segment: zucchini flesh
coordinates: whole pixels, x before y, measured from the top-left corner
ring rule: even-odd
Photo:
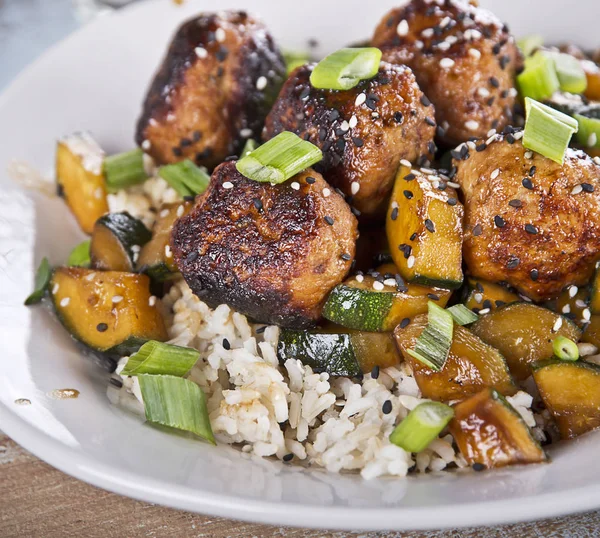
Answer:
[[[592,290],[591,292],[589,306],[592,314],[600,314],[600,270],[597,269],[594,276],[592,286]]]
[[[497,391],[489,388],[454,406],[455,415],[449,425],[449,429],[455,440],[463,456],[469,464],[482,464],[488,467],[500,467],[513,464],[536,463],[546,461],[546,455],[519,414],[514,409]]]
[[[73,135],[58,142],[56,154],[56,179],[64,195],[67,204],[84,232],[90,235],[97,219],[109,211],[106,195],[106,189],[101,167],[97,170],[88,163],[84,155],[76,153],[72,148],[82,147],[82,151],[89,146],[91,151],[102,152],[88,135]],[[101,152],[96,157],[101,158]]]
[[[547,307],[564,316],[571,320],[581,328],[585,323],[583,316],[584,310],[588,308],[588,304],[590,301],[590,291],[585,287],[578,288],[577,292],[572,296],[571,288],[567,286],[556,299],[547,303]]]
[[[147,340],[165,341],[168,337],[163,318],[151,297],[149,289],[150,280],[146,275],[111,271],[103,272],[77,267],[61,267],[54,270],[49,286],[52,301],[59,320],[75,339],[98,351],[119,354],[128,354],[136,350]]]
[[[470,327],[472,332],[481,338],[485,342],[498,349],[506,359],[511,372],[517,381],[521,381],[527,378],[531,373],[530,365],[534,362],[553,356],[552,341],[558,336],[563,336],[577,342],[581,335],[580,329],[568,319],[548,309],[528,303],[516,303],[499,308],[493,312],[482,317]]]
[[[137,262],[137,266],[139,270],[149,275],[153,280],[161,282],[171,279],[178,274],[178,270],[171,254],[170,247],[170,237],[173,226],[177,219],[189,213],[194,205],[188,201],[162,205],[158,213],[158,218],[155,223],[152,234],[151,240],[146,243],[141,251]]]
[[[107,270],[129,272],[134,271],[134,260],[141,247],[150,240],[151,236],[150,232],[141,221],[133,217],[124,211],[123,213],[110,213],[103,216],[96,221],[93,231],[90,248],[90,255],[92,267],[101,270]]]
[[[582,342],[590,343],[594,345],[600,349],[600,315],[592,315],[589,322],[584,329],[581,338]]]
[[[452,291],[436,288],[429,288],[414,284],[405,285],[402,281],[400,286],[393,277],[383,280],[394,285],[385,285],[372,276],[366,275],[357,280],[356,276],[335,287],[331,292],[324,306],[323,317],[345,327],[372,332],[393,330],[404,318],[411,318],[418,314],[427,312],[427,302],[433,297],[437,298],[436,303],[443,308],[447,304]]]
[[[557,359],[550,359],[533,364],[533,376],[542,399],[544,403],[552,415],[562,438],[569,439],[583,434],[600,426],[600,366],[582,361],[570,362]]]
[[[386,229],[391,255],[402,276],[410,281],[425,285],[453,289],[459,288],[463,280],[462,263],[462,235],[463,207],[457,200],[456,192],[448,187],[444,190],[436,189],[429,178],[416,170],[401,166],[397,175],[386,221]],[[447,203],[450,198],[454,205]]]
[[[418,338],[428,324],[427,315],[418,315],[404,329],[399,325],[394,332],[396,343],[404,358],[412,368],[414,376],[424,398],[445,402],[465,399],[487,387],[493,387],[505,395],[512,395],[517,391],[510,374],[506,362],[500,353],[465,328],[455,324],[453,338],[448,357],[441,370],[435,371],[411,356],[407,351],[414,349]]]
[[[499,284],[475,278],[469,278],[468,281],[470,291],[465,302],[466,307],[477,313],[483,310],[485,314],[488,311],[493,311],[503,305],[521,301],[518,294]]]

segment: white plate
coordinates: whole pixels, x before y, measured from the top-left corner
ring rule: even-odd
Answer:
[[[329,474],[319,470],[303,470],[272,461],[250,459],[230,447],[215,447],[159,432],[109,404],[105,395],[107,376],[79,354],[69,337],[47,313],[40,308],[26,309],[21,303],[30,290],[36,265],[44,255],[59,264],[82,236],[62,201],[20,191],[4,171],[12,158],[22,159],[46,174],[51,174],[55,139],[62,134],[89,128],[109,152],[128,149],[133,145],[133,128],[147,84],[173,30],[183,18],[214,6],[214,2],[193,0],[181,8],[165,0],[140,4],[113,15],[101,18],[48,52],[30,68],[0,97],[0,386],[0,428],[27,449],[59,469],[98,486],[139,499],[203,513],[277,524],[352,529],[395,529],[434,528],[490,524],[540,518],[600,507],[600,467],[598,463],[598,433],[552,450],[553,463],[491,472],[363,481],[359,476]],[[243,7],[262,15],[285,48],[304,48],[308,37],[317,37],[325,51],[369,35],[376,22],[395,0],[300,1],[230,0],[219,2],[219,7]],[[564,8],[566,2],[528,1],[526,12],[518,0],[497,2],[500,14],[519,33],[538,31],[556,40],[571,39],[594,46],[599,9],[596,0],[578,2],[578,10]],[[60,388],[76,388],[82,393],[77,400],[54,400],[47,393]],[[17,398],[31,399],[29,407],[14,404]],[[588,6],[589,16],[582,16],[584,4]]]

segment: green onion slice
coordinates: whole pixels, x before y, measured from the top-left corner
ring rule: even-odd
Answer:
[[[143,152],[140,148],[131,151],[111,156],[105,158],[104,165],[104,172],[106,185],[109,192],[114,192],[143,182],[148,179],[148,175],[145,169],[143,159]]]
[[[169,375],[182,377],[186,375],[198,360],[199,356],[199,352],[194,349],[164,343],[156,341],[148,341],[140,347],[138,351],[129,357],[124,369],[122,370],[121,375],[133,376],[141,374],[150,374]]]
[[[288,75],[295,69],[309,62],[310,60],[310,56],[308,52],[292,51],[283,51],[283,57],[285,62]]]
[[[138,376],[141,391],[145,409],[146,419],[150,422],[177,429],[194,433],[213,444],[216,444],[210,423],[205,395],[197,384],[181,377],[165,375],[155,375],[143,374]]]
[[[84,267],[89,267],[91,264],[90,252],[90,248],[91,240],[89,239],[84,241],[75,247],[71,252],[67,260],[67,266]]]
[[[456,324],[463,326],[470,324],[478,320],[479,316],[471,310],[462,304],[458,304],[446,309],[452,316]]]
[[[159,174],[181,197],[192,196],[203,193],[209,185],[210,177],[205,170],[197,166],[191,160],[185,160],[178,163],[163,166],[159,168]]]
[[[540,101],[548,98],[561,87],[557,76],[553,59],[540,51],[530,57],[526,58],[525,63],[525,69],[518,75],[517,80],[522,97],[528,97]]]
[[[309,142],[302,139],[292,132],[284,131],[236,162],[236,169],[246,177],[255,181],[276,184],[283,182],[316,163],[322,159],[322,153],[320,149]]]
[[[418,338],[416,342],[415,349],[406,351],[413,357],[436,371],[441,370],[448,356],[452,341],[454,321],[452,314],[448,311],[440,307],[430,300],[428,303],[428,323],[424,330]]]
[[[240,157],[244,157],[258,148],[260,144],[253,139],[248,139],[245,144],[244,147],[241,152]]]
[[[529,56],[537,49],[543,46],[544,41],[542,36],[536,34],[534,35],[527,36],[517,41],[517,44],[520,49],[525,57]]]
[[[560,164],[564,162],[565,153],[572,135],[578,131],[578,124],[577,120],[548,106],[526,97],[525,101],[526,109],[526,121],[523,139],[524,147],[537,152]]]
[[[310,76],[310,81],[313,87],[320,89],[339,90],[347,90],[353,88],[362,80],[373,78],[378,72],[382,54],[378,48],[347,48],[341,49],[329,55],[316,65]]]
[[[428,401],[420,404],[411,411],[404,420],[399,423],[389,437],[390,442],[400,447],[408,452],[415,453],[423,451],[442,431],[450,421],[454,415],[454,410],[449,406],[439,402]]]
[[[600,148],[600,119],[587,117],[576,113],[573,117],[577,120],[579,129],[577,133],[577,140],[580,145],[586,148]]]
[[[554,354],[560,359],[566,361],[577,361],[579,358],[579,350],[577,344],[573,341],[563,336],[559,336],[553,340],[552,345]]]
[[[587,78],[584,70],[579,60],[569,54],[554,52],[545,52],[553,59],[556,72],[560,85],[560,90],[575,94],[583,93],[587,87]]]
[[[45,294],[52,276],[52,269],[47,258],[45,256],[41,261],[35,276],[34,291],[28,296],[24,303],[27,306],[39,303],[43,298]]]

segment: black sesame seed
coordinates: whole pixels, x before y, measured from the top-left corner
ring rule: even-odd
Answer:
[[[425,224],[425,228],[431,233],[434,233],[435,231],[435,226],[433,222],[429,219],[426,219],[424,223]]]
[[[416,174],[410,173],[405,176],[404,175],[404,180],[409,181],[414,180],[416,176],[414,175]]]
[[[340,128],[339,128],[335,130],[335,136],[340,137],[344,136],[346,132],[346,131]]]
[[[238,156],[234,155],[230,155],[232,156],[227,156],[224,160],[224,162],[229,162],[238,160]]]
[[[397,219],[398,215],[398,207],[394,207],[392,210],[391,215],[391,220],[394,221]]]
[[[404,196],[408,199],[412,199],[413,198],[413,194],[412,191],[408,190],[404,190],[403,192]]]
[[[390,414],[392,410],[392,404],[391,400],[387,400],[383,403],[382,408],[383,415],[384,414]]]
[[[352,140],[355,146],[358,147],[362,147],[364,144],[363,140],[359,137],[353,137]]]
[[[495,303],[496,307],[498,307],[498,308],[505,305],[507,303],[504,301],[500,300],[496,300]]]
[[[314,184],[316,181],[316,179],[314,177],[308,176],[305,179],[306,183],[310,184]]]
[[[497,43],[492,47],[492,51],[494,55],[500,54],[499,53],[504,43],[500,42],[498,43]]]
[[[426,107],[430,106],[431,105],[431,101],[424,95],[422,95],[420,99],[421,104]]]
[[[180,141],[180,146],[183,147],[188,147],[192,145],[192,141],[190,139],[186,138],[182,138]]]
[[[284,455],[282,459],[284,462],[288,462],[292,460],[294,455],[291,453],[287,453],[289,454]]]
[[[182,150],[178,147],[173,147],[172,150],[173,154],[178,157],[182,156]]]
[[[487,105],[491,107],[494,104],[495,100],[495,96],[491,96],[486,102]],[[494,122],[492,124],[492,128],[496,128],[498,123],[495,119]]]
[[[483,143],[476,146],[476,150],[477,152],[481,152],[485,150],[487,147],[486,143]]]
[[[123,382],[119,379],[114,377],[111,377],[109,383],[118,388],[120,388],[123,386]]]
[[[375,100],[368,98],[367,99],[365,102],[365,104],[370,110],[375,111],[377,107],[377,103]]]
[[[185,201],[192,202],[195,200],[195,195],[187,195],[183,197],[184,202]]]
[[[522,203],[521,201],[517,199],[510,200],[508,205],[514,208],[518,208],[522,207]]]
[[[336,121],[340,116],[340,115],[339,111],[334,109],[330,112],[329,117],[330,121]]]
[[[63,198],[64,196],[64,188],[62,184],[61,183],[57,183],[56,188],[56,196],[60,198]]]
[[[331,148],[333,144],[334,143],[330,140],[326,140],[323,145],[322,147],[322,151],[324,152],[328,152]]]
[[[508,269],[512,269],[516,268],[520,264],[520,260],[518,257],[514,256],[510,258],[506,265],[506,266]]]
[[[402,123],[403,119],[403,114],[400,112],[398,111],[394,113],[394,119],[398,124]]]
[[[484,309],[490,309],[492,308],[492,304],[490,300],[489,299],[485,299],[482,305]]]
[[[353,207],[350,208],[350,209],[354,216],[358,217],[362,214],[361,213],[357,208]]]
[[[372,370],[371,373],[372,380],[373,379],[378,379],[380,372],[380,367],[377,365],[375,365]]]
[[[299,96],[300,100],[304,100],[308,98],[310,94],[311,90],[310,86],[306,86],[302,91]]]
[[[227,48],[226,47],[221,45],[219,49],[215,54],[215,56],[219,62],[223,62],[227,57],[229,52]]]
[[[439,301],[440,297],[437,295],[433,293],[428,293],[427,296],[430,299],[434,301]]]
[[[536,166],[534,165],[535,166],[531,166],[528,173],[530,177],[533,177],[535,174],[536,170]]]
[[[347,253],[344,253],[340,256],[342,260],[347,261],[349,261],[353,258],[352,257],[351,255]]]
[[[510,144],[514,144],[514,143],[516,140],[513,135],[509,133],[509,134],[506,135],[505,140]]]
[[[477,462],[472,465],[472,469],[476,472],[480,472],[486,470],[486,465],[485,465],[481,463]]]
[[[499,88],[500,84],[497,78],[492,76],[492,77],[489,78],[489,83],[495,88]]]
[[[318,137],[320,141],[322,141],[326,139],[327,133],[326,129],[322,128],[320,128],[318,133]]]
[[[581,186],[584,192],[590,193],[594,192],[594,186],[588,183],[582,183]]]
[[[192,263],[197,259],[199,255],[198,251],[194,250],[190,252],[189,253],[186,257],[186,263]]]
[[[263,209],[263,205],[262,201],[258,198],[254,198],[253,201],[254,206],[258,211],[262,211]]]
[[[525,227],[525,231],[530,234],[534,234],[534,235],[538,233],[538,230],[534,225],[530,224],[526,224]]]
[[[436,125],[435,121],[429,117],[426,117],[424,121],[429,125],[435,127]]]
[[[198,130],[197,130],[193,132],[192,137],[193,141],[197,142],[198,141],[201,139],[202,135],[202,133]]]
[[[482,231],[482,228],[480,224],[478,224],[473,228],[472,233],[473,236],[477,236],[481,235]]]
[[[434,154],[436,153],[437,149],[437,148],[434,142],[433,141],[429,141],[427,146],[428,148],[429,153]]]
[[[418,234],[415,232],[412,234],[411,235],[409,239],[410,241],[414,241],[417,237]]]
[[[479,293],[484,293],[484,289],[483,285],[479,282],[478,281],[475,287],[476,289]]]
[[[536,270],[535,268],[530,271],[530,276],[531,280],[535,282],[536,281],[538,280],[539,273],[537,269]]]
[[[455,206],[457,203],[458,202],[457,198],[451,197],[447,200],[448,205],[453,206]]]
[[[408,326],[410,322],[410,318],[403,318],[400,323],[400,328],[404,328]]]
[[[231,348],[230,342],[229,342],[227,338],[224,338],[222,342],[222,345],[225,350],[230,350]]]
[[[534,189],[533,184],[529,178],[524,178],[522,181],[522,185],[526,188],[530,190]]]
[[[263,327],[258,327],[255,331],[256,334],[260,334],[264,333],[267,327],[268,326],[261,326]]]
[[[334,220],[333,218],[329,216],[325,216],[324,218],[325,222],[329,225],[333,225],[334,224]]]
[[[495,225],[499,228],[503,228],[504,227],[506,223],[504,219],[501,216],[497,215],[494,217],[494,221]]]
[[[338,139],[335,144],[337,149],[340,151],[344,151],[346,143],[345,139]]]
[[[98,332],[104,332],[108,329],[108,325],[105,323],[99,323],[96,328]]]
[[[503,71],[510,62],[510,58],[508,55],[504,55],[500,58],[499,63],[502,70],[503,68]],[[506,97],[508,95],[508,91],[507,93]]]

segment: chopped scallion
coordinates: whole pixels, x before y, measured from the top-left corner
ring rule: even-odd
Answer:
[[[542,35],[533,35],[527,36],[519,40],[518,40],[517,44],[520,49],[525,57],[529,56],[539,48],[542,46],[544,41]]]
[[[90,248],[91,240],[87,239],[75,247],[71,252],[68,258],[67,263],[68,266],[85,267],[89,267],[91,263],[90,254]]]
[[[525,59],[525,69],[518,75],[517,79],[520,91],[523,97],[529,97],[536,100],[541,101],[550,97],[556,91],[561,87],[557,76],[553,59],[540,51]]]
[[[107,189],[112,192],[129,187],[136,184],[144,182],[149,177],[145,169],[143,159],[143,152],[140,148],[131,151],[111,156],[105,158],[104,163],[104,172]]]
[[[159,174],[181,197],[192,196],[203,193],[209,185],[210,177],[205,170],[197,166],[191,160],[185,160],[178,163],[163,166],[159,168]]]
[[[527,97],[525,101],[526,109],[526,121],[523,139],[523,147],[537,152],[560,164],[564,162],[565,153],[572,135],[577,132],[578,128],[577,120],[565,114]]]
[[[377,74],[382,54],[378,48],[347,48],[341,49],[329,55],[316,65],[310,77],[310,81],[313,87],[320,89],[339,90],[347,90],[356,86],[360,81],[372,78]]]
[[[573,341],[563,336],[559,336],[553,340],[552,345],[554,354],[560,359],[566,361],[577,361],[579,358],[579,350],[577,344]]]
[[[216,444],[210,423],[205,395],[197,384],[184,378],[175,376],[141,374],[138,378],[144,404],[146,419],[150,422],[177,429],[194,433],[213,444]]]
[[[454,410],[449,406],[439,402],[428,401],[420,404],[411,411],[396,427],[389,437],[390,442],[411,453],[418,453],[426,449],[431,442],[438,436],[454,416]]]
[[[561,91],[577,94],[583,93],[587,87],[587,78],[584,70],[579,60],[569,54],[564,53],[544,51],[543,54],[548,55],[554,62],[555,69],[559,82]]]
[[[150,374],[169,375],[182,377],[187,374],[197,361],[199,357],[199,352],[194,349],[168,344],[156,341],[148,341],[140,347],[138,351],[130,356],[124,368],[121,373],[122,375],[135,376],[141,374]]]
[[[322,153],[320,149],[309,142],[302,139],[292,132],[284,131],[236,162],[236,169],[246,177],[255,181],[275,184],[283,182],[316,163],[322,159]]]
[[[577,140],[582,147],[589,148],[600,148],[600,119],[586,117],[575,113],[574,117],[578,123],[579,129],[577,133]]]
[[[454,320],[457,324],[462,326],[470,324],[478,320],[478,315],[464,305],[462,304],[457,304],[447,309],[451,314]]]
[[[452,343],[454,322],[452,314],[448,311],[440,307],[430,300],[428,303],[428,323],[424,330],[417,339],[415,349],[406,351],[413,357],[436,371],[441,370],[445,363]]]
[[[255,150],[259,147],[259,143],[257,142],[253,139],[248,139],[245,144],[244,147],[241,152],[240,157],[243,157],[247,155]]]
[[[24,304],[29,306],[38,303],[43,299],[49,284],[52,274],[52,269],[47,258],[45,256],[41,261],[36,273],[35,278],[34,290],[27,298]]]
[[[286,66],[287,72],[289,75],[296,68],[309,62],[311,58],[307,52],[289,51],[284,51],[283,55]]]

